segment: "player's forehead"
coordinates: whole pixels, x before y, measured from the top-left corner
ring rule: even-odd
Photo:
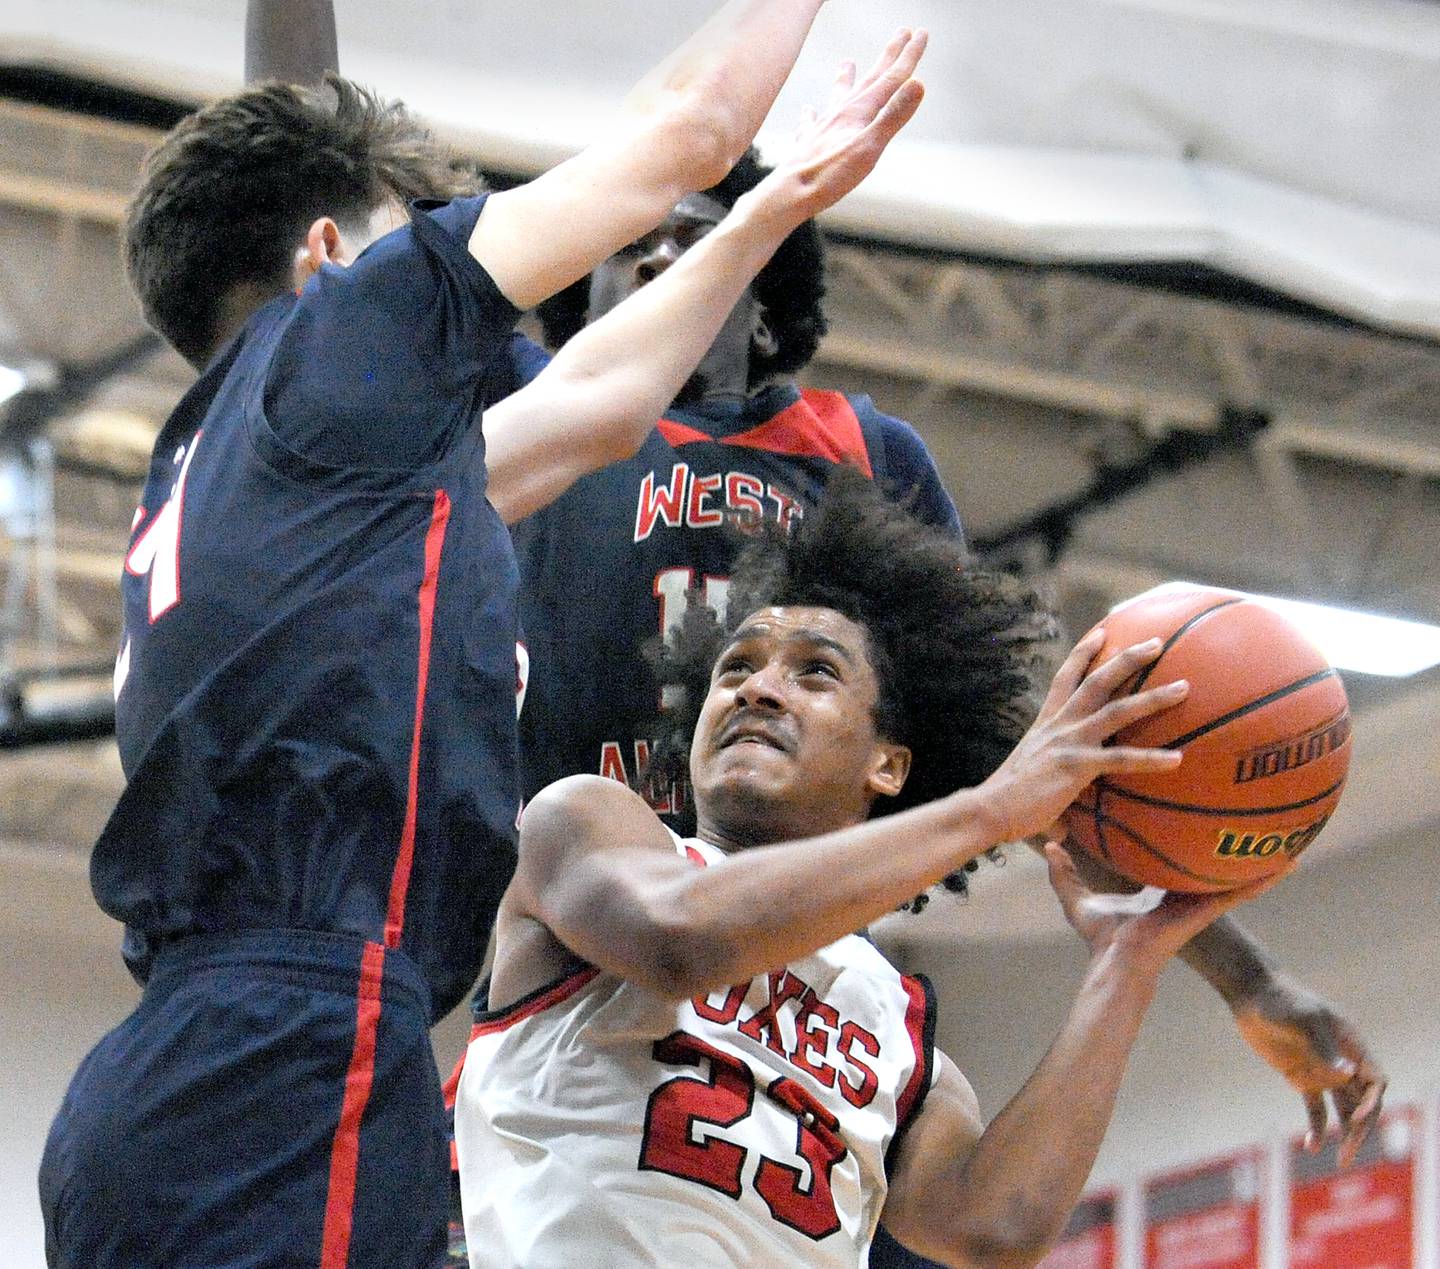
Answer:
[[[748,615],[740,622],[727,642],[727,648],[749,644],[761,645],[770,648],[821,648],[830,650],[856,665],[869,665],[868,639],[863,627],[837,610],[822,606],[791,605],[761,608]]]

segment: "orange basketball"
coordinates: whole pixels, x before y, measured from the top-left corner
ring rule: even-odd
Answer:
[[[1186,700],[1118,733],[1114,743],[1179,748],[1185,756],[1178,768],[1160,774],[1105,776],[1087,788],[1065,814],[1072,839],[1113,870],[1137,882],[1176,891],[1213,892],[1258,880],[1284,868],[1316,838],[1339,801],[1351,755],[1350,718],[1344,685],[1321,653],[1282,616],[1238,592],[1176,586],[1145,594],[1113,611],[1102,623],[1107,635],[1096,666],[1135,643],[1158,636],[1165,642],[1159,658],[1122,690],[1134,692],[1185,677],[1191,684]]]

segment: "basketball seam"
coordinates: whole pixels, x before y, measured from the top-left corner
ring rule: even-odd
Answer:
[[[1312,805],[1330,796],[1343,787],[1345,781],[1341,780],[1319,793],[1305,799],[1282,805],[1251,808],[1211,807],[1198,804],[1190,804],[1133,792],[1122,787],[1111,785],[1107,786],[1107,791],[1118,797],[1159,809],[1175,810],[1194,814],[1222,816],[1253,816],[1282,813]]]
[[[1102,796],[1107,787],[1104,777],[1099,777],[1094,783],[1094,803],[1090,809],[1093,814],[1096,840],[1107,862],[1113,862],[1110,850],[1105,838],[1103,822],[1104,818],[1102,810]]]
[[[1244,601],[1241,596],[1221,601],[1194,615],[1173,632],[1165,642],[1154,660],[1140,671],[1128,695],[1134,695],[1140,691],[1166,655],[1182,637],[1196,625],[1217,611]]]
[[[1122,820],[1114,819],[1096,811],[1097,828],[1102,820],[1133,839],[1140,848],[1180,874],[1214,886],[1227,887],[1237,883],[1235,879],[1210,876],[1197,872],[1174,860],[1152,844],[1141,834]]]
[[[1189,732],[1156,746],[1158,748],[1177,749],[1225,725],[1307,687],[1338,675],[1333,668],[1327,667],[1234,709]]]

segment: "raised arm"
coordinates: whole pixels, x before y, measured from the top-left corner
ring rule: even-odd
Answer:
[[[1071,1011],[1050,1049],[1017,1095],[982,1132],[973,1094],[954,1065],[943,1061],[935,1086],[899,1148],[883,1215],[887,1229],[906,1246],[947,1266],[1016,1269],[1038,1263],[1061,1231],[1087,1179],[1109,1123],[1129,1055],[1165,964],[1184,942],[1221,913],[1267,888],[1275,879],[1217,896],[1170,896],[1150,911],[1101,904],[1084,888],[1067,855],[1055,844],[1047,849],[1052,883],[1069,919],[1090,947],[1090,962]]]
[[[250,84],[273,80],[306,85],[318,85],[327,72],[338,72],[338,50],[333,0],[248,0],[245,36],[245,81]]]
[[[470,249],[508,298],[522,309],[529,308],[591,271],[597,264],[657,224],[681,197],[722,180],[755,136],[790,71],[824,0],[731,0],[710,21],[644,79],[627,98],[621,120],[605,138],[530,183],[491,197],[470,239]]]
[[[925,33],[903,33],[892,41],[870,72],[859,82],[847,63],[825,115],[808,117],[790,154],[712,232],[659,277],[570,341],[532,384],[488,410],[484,420],[489,497],[506,522],[514,522],[552,501],[580,476],[635,452],[699,361],[753,277],[793,229],[852,190],[872,168],[887,144],[913,115],[924,91],[912,75],[926,45]]]
[[[1279,966],[1259,941],[1229,915],[1206,927],[1179,952],[1180,958],[1214,987],[1231,1011],[1243,1038],[1262,1059],[1277,1070],[1304,1101],[1308,1120],[1307,1147],[1318,1150],[1328,1127],[1331,1105],[1341,1133],[1340,1157],[1342,1164],[1351,1162],[1379,1117],[1387,1081],[1356,1029],[1336,1008]],[[1129,886],[1097,861],[1077,852],[1076,863],[1090,888],[1110,892]]]
[[[673,999],[750,978],[817,949],[885,914],[990,847],[1051,825],[1076,794],[1102,770],[1161,770],[1177,761],[1173,752],[1105,745],[1117,729],[1182,699],[1185,686],[1172,684],[1111,702],[1110,693],[1159,652],[1159,640],[1132,648],[1080,681],[1100,643],[1087,636],[1062,665],[1039,717],[1006,763],[983,784],[917,808],[802,841],[747,848],[715,867],[698,869],[676,856],[668,832],[643,800],[619,783],[597,777],[572,777],[545,790],[529,805],[522,825],[519,868],[504,903],[504,917],[538,921],[567,952]],[[497,999],[510,994],[500,988],[501,966],[497,965]]]
[[[1352,1024],[1328,1002],[1277,966],[1261,944],[1232,918],[1225,918],[1198,934],[1179,955],[1216,989],[1230,1008],[1245,1041],[1303,1097],[1309,1123],[1306,1144],[1313,1151],[1319,1149],[1327,1129],[1330,1099],[1342,1135],[1339,1156],[1342,1167],[1352,1161],[1379,1117],[1387,1081]]]

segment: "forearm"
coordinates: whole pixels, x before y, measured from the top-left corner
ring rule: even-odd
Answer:
[[[528,184],[492,195],[470,238],[470,250],[517,307],[528,309],[590,272],[599,263],[655,226],[681,197],[720,182],[749,145],[784,82],[823,0],[733,0],[680,50],[647,77],[631,95],[621,119],[603,139]]]
[[[318,84],[326,72],[338,72],[338,49],[332,0],[248,0],[245,40],[245,79],[248,84],[271,80],[308,85]]]
[[[740,201],[732,215],[660,276],[568,342],[534,382],[487,413],[485,422],[490,499],[505,522],[513,523],[548,504],[581,476],[635,453],[710,346],[729,312],[794,224],[771,205]]]
[[[824,0],[731,0],[682,45],[644,78],[626,98],[625,111],[632,124],[637,164],[655,164],[655,179],[674,185],[678,196],[718,182],[755,137],[794,64]],[[692,145],[677,154],[655,149],[650,142],[654,129],[677,125],[691,135]],[[697,133],[707,143],[696,149],[693,144]]]
[[[1277,971],[1275,963],[1263,946],[1230,916],[1223,916],[1194,937],[1179,953],[1180,958],[1212,985],[1232,1009],[1271,983]]]
[[[911,1210],[896,1213],[895,1232],[923,1253],[955,1265],[1028,1266],[1038,1262],[1060,1234],[1088,1179],[1109,1122],[1131,1049],[1158,982],[1159,965],[1126,964],[1113,947],[1092,960],[1069,1018],[1030,1079],[945,1175],[934,1175],[910,1197]]]
[[[869,924],[995,844],[999,840],[981,794],[968,789],[937,802],[818,837],[738,851],[721,866],[697,870],[673,855],[654,863],[607,852],[566,851],[561,842],[526,907],[578,956],[669,997],[681,998],[767,972]],[[638,840],[645,829],[641,815],[632,830],[614,807],[597,808],[594,827],[567,822],[559,830],[581,839],[590,833],[628,834]],[[527,873],[523,837],[521,879]]]

